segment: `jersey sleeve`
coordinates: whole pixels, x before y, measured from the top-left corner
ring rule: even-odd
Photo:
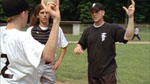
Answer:
[[[26,32],[31,35],[31,31],[33,27],[32,25],[31,27],[27,28]]]
[[[79,44],[81,45],[83,50],[85,50],[87,47],[87,38],[88,32],[87,32],[89,28],[85,29],[78,43]]]
[[[36,68],[37,68],[40,63],[42,54],[43,51],[45,46],[37,41],[33,39],[34,38],[30,35],[26,33],[26,37],[23,39],[26,40],[22,42],[23,49],[25,53],[25,55],[26,55],[29,62]]]
[[[58,47],[64,48],[65,47],[68,45],[68,41],[67,41],[63,32],[61,28],[59,28],[58,43]]]
[[[125,29],[117,25],[115,25],[115,40],[116,42],[120,42],[127,43],[128,41],[129,40],[124,40],[124,36],[126,31]]]

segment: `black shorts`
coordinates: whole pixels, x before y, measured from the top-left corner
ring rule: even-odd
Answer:
[[[89,84],[117,84],[116,72],[112,72],[112,73],[105,75],[104,75],[100,77],[94,77],[88,76],[88,80]]]

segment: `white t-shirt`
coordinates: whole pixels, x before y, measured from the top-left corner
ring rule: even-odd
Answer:
[[[41,60],[41,56],[44,48],[44,45],[43,45],[37,41],[32,38],[28,33],[20,31],[16,29],[7,30],[3,29],[5,30],[1,31],[1,45],[0,49],[1,61],[1,76],[0,74],[1,80],[1,84],[40,84],[40,79],[38,77],[38,72],[37,67],[38,69]],[[7,73],[9,76],[10,77],[4,77]],[[6,63],[7,61],[7,65]]]
[[[59,27],[58,40],[58,47],[64,48],[65,47],[68,45],[68,41],[67,41],[61,28],[62,27]],[[32,37],[31,33],[31,29],[34,27],[32,26],[28,28],[27,31]],[[41,27],[41,26],[39,27],[43,30],[47,30],[49,28],[47,27]]]
[[[68,41],[67,41],[63,32],[61,28],[59,26],[58,37],[58,47],[63,48],[67,46],[68,45]],[[47,66],[40,66],[38,67],[39,71],[39,78],[41,78],[41,77],[44,73],[42,72],[44,72],[46,68],[45,67]],[[32,36],[31,31],[33,27],[34,26],[32,26],[28,28],[27,31],[29,34],[30,35]],[[47,27],[41,27],[40,25],[41,30],[47,30],[49,28]],[[55,58],[57,56],[55,53]],[[49,67],[51,67],[50,65]],[[50,72],[50,74],[51,74],[51,73]],[[49,75],[48,74],[48,76],[49,76]],[[49,79],[49,78],[48,77],[48,79]]]
[[[139,33],[139,29],[137,28],[135,28],[135,34],[138,34]]]
[[[2,40],[2,31],[4,31],[6,26],[0,26],[0,43],[3,43],[1,42]],[[1,44],[0,46],[0,54],[1,52]],[[1,66],[0,65],[0,67],[1,67]]]

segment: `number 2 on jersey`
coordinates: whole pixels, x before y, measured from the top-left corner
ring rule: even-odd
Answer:
[[[4,78],[8,78],[12,79],[13,77],[13,75],[11,74],[7,74],[5,73],[8,68],[9,62],[8,58],[6,54],[1,54],[1,58],[5,58],[6,60],[5,64],[7,64],[2,68],[1,73]]]

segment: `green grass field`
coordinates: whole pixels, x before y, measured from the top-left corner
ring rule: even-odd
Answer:
[[[150,44],[116,44],[116,50],[117,54],[116,59],[118,66],[117,70],[117,74],[118,84],[149,84],[150,82]],[[75,84],[88,84],[87,73],[87,54],[85,50],[83,55],[77,55],[73,53],[73,49],[74,49],[76,44],[70,43],[68,46],[67,52],[61,65],[57,71],[56,72],[56,79],[57,81],[74,83]],[[140,36],[142,40],[140,41],[150,41],[150,28],[144,29],[140,29]],[[78,41],[81,35],[65,35],[68,41]],[[134,40],[134,41],[138,41],[136,37]],[[59,50],[57,50],[57,53],[59,53]],[[81,33],[83,30],[82,28]]]
[[[116,50],[117,54],[116,59],[118,66],[117,70],[117,74],[118,84],[149,84],[150,82],[150,44],[117,44],[116,46]],[[73,53],[73,49],[74,49],[76,44],[70,43],[68,46],[67,52],[60,67],[59,68],[56,72],[56,80],[62,82],[67,82],[77,84],[86,84],[88,83],[87,74],[87,54],[85,50],[83,55],[77,55]],[[140,41],[150,41],[150,28],[141,28],[140,30],[140,34],[139,34],[142,40]],[[80,38],[82,33],[85,28],[84,26],[81,26],[80,33],[80,35],[75,35],[67,34],[65,35],[68,41],[78,41]],[[138,41],[136,37],[133,41]],[[57,53],[58,54],[60,50],[58,48]]]
[[[149,84],[150,82],[150,46],[149,44],[124,44],[118,44],[116,45],[117,55],[116,59],[117,61],[118,67],[117,72],[118,80],[118,84]],[[57,81],[66,82],[66,81],[69,82],[85,84],[87,84],[87,54],[85,50],[83,55],[75,55],[73,52],[73,50],[75,46],[75,44],[69,44],[68,46],[68,50],[61,65],[57,71],[56,72],[56,77]],[[59,53],[59,50],[58,51]]]
[[[142,41],[150,41],[150,28],[144,28],[140,29],[139,35]],[[136,41],[137,41],[137,38],[133,39]]]
[[[140,45],[142,44],[130,44],[124,45],[118,44],[117,47],[117,55],[118,55],[116,59],[117,59],[118,67],[118,84],[149,84],[150,82],[150,54],[150,45],[148,44]]]

